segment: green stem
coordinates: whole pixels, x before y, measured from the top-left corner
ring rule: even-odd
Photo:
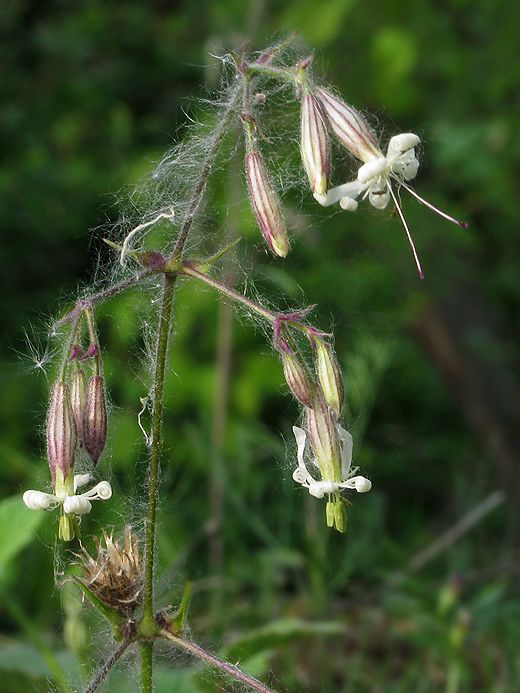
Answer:
[[[168,355],[168,350],[176,276],[165,274],[161,311],[159,321],[156,349],[156,359],[153,392],[153,407],[152,414],[149,492],[146,544],[145,549],[145,585],[143,618],[138,627],[139,635],[146,637],[153,637],[157,631],[154,615],[153,592],[155,543],[156,539],[156,518],[159,476],[159,466],[162,441],[161,437],[164,396],[165,377]]]
[[[205,283],[218,291],[222,294],[247,307],[271,323],[273,323],[279,316],[273,312],[268,310],[234,290],[217,281],[206,274],[195,269],[184,263],[182,273]]]
[[[196,186],[193,192],[189,208],[182,228],[176,243],[172,257],[180,257],[182,253],[198,207],[201,201],[205,188],[218,153],[219,149],[241,97],[243,86],[241,82],[236,88],[231,92],[229,102],[220,122],[216,128],[210,146],[209,151],[202,167],[201,173]]]
[[[154,640],[146,640],[140,642],[141,681],[141,693],[153,693],[153,652]]]
[[[219,669],[225,674],[229,675],[242,682],[261,693],[275,693],[274,691],[252,677],[242,671],[235,666],[230,664],[207,652],[198,646],[189,642],[165,629],[160,632],[161,636],[171,641],[179,647],[209,664]]]

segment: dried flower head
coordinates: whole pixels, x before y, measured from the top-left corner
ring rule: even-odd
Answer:
[[[104,530],[103,544],[98,538],[94,537],[98,552],[97,557],[93,558],[83,546],[82,554],[77,556],[82,560],[79,564],[84,574],[81,581],[87,590],[107,607],[126,617],[132,614],[141,602],[143,583],[143,575],[139,556],[138,539],[129,526],[125,530],[124,547],[117,541],[113,542],[113,534],[108,535]]]

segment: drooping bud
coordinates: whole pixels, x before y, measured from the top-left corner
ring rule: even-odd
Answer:
[[[320,339],[314,339],[314,343],[316,348],[317,368],[317,374],[326,402],[339,419],[344,400],[344,384],[342,374],[337,360],[330,346]]]
[[[303,366],[294,354],[282,351],[282,358],[284,374],[287,383],[295,397],[307,407],[311,407],[312,397],[312,389]]]
[[[53,485],[56,489],[57,476],[60,483],[65,483],[73,469],[77,442],[76,428],[68,385],[60,380],[54,384],[49,410],[47,424],[47,441],[48,459],[53,481]]]
[[[95,466],[105,446],[107,434],[107,413],[104,378],[98,375],[90,378],[88,386],[82,424],[82,437],[84,447]]]
[[[326,127],[323,119],[318,100],[313,94],[308,93],[303,96],[301,106],[301,149],[302,161],[310,182],[312,192],[322,195],[327,192],[330,172],[330,144]]]
[[[319,100],[324,110],[332,130],[335,135],[356,157],[365,162],[381,155],[376,139],[374,134],[360,113],[324,88],[316,88],[315,95]]]
[[[246,172],[251,204],[262,233],[265,239],[273,252],[280,257],[286,257],[290,249],[290,245],[287,236],[284,219],[279,198],[269,179],[267,171],[261,155],[258,151],[249,151],[246,155]]]
[[[71,395],[71,404],[76,427],[77,439],[80,446],[82,442],[82,437],[83,419],[86,400],[86,389],[87,391],[86,377],[83,369],[79,368],[72,372]]]

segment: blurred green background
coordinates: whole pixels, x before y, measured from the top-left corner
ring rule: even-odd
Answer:
[[[186,283],[180,289],[168,393],[158,559],[160,607],[178,603],[186,578],[194,582],[189,624],[194,638],[284,691],[343,692],[517,691],[520,674],[519,518],[520,408],[520,263],[519,4],[513,0],[376,1],[334,0],[103,1],[4,0],[0,8],[0,258],[1,262],[0,421],[0,531],[0,691],[48,690],[64,670],[77,681],[86,680],[107,645],[106,629],[71,588],[54,588],[72,557],[62,546],[55,551],[56,517],[26,511],[18,498],[26,488],[45,488],[48,480],[42,432],[55,343],[46,341],[50,324],[94,276],[100,281],[113,256],[101,239],[120,214],[117,202],[187,130],[190,120],[212,120],[202,102],[220,86],[220,54],[246,45],[257,51],[297,29],[295,46],[301,56],[315,50],[315,74],[335,87],[375,125],[384,143],[397,132],[416,132],[423,142],[416,191],[448,213],[469,222],[468,230],[453,226],[404,193],[403,205],[427,278],[419,280],[400,220],[362,204],[356,214],[318,208],[306,190],[297,154],[297,102],[286,91],[266,105],[273,118],[266,149],[278,177],[289,173],[298,186],[283,191],[294,249],[284,263],[265,254],[241,182],[241,152],[231,156],[210,188],[203,226],[215,249],[228,232],[246,236],[238,252],[247,269],[225,271],[240,284],[246,274],[270,304],[285,309],[316,303],[312,323],[333,333],[348,392],[345,419],[355,438],[355,461],[375,484],[371,494],[353,498],[346,536],[325,528],[324,505],[307,496],[290,478],[295,464],[291,428],[299,416],[267,339],[250,320],[230,319],[213,294]],[[90,534],[139,522],[146,471],[145,445],[136,420],[149,383],[147,350],[138,326],[150,320],[152,295],[132,291],[105,304],[98,316],[112,408],[108,448],[98,470],[113,482],[115,497],[85,520],[85,545],[91,548]],[[228,689],[194,663],[163,653],[158,666],[157,690],[194,692]],[[123,664],[104,689],[118,692],[136,684],[130,665]],[[217,358],[218,335],[231,337],[229,379]],[[336,182],[344,182],[353,163],[337,161]],[[287,137],[275,128],[277,113],[290,131]]]

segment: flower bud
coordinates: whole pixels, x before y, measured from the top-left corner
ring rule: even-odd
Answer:
[[[315,93],[324,110],[332,130],[336,137],[357,157],[365,162],[381,155],[376,139],[374,134],[360,113],[324,88],[317,88]]]
[[[248,186],[252,207],[263,235],[273,252],[280,257],[285,257],[291,248],[287,237],[284,220],[279,199],[270,182],[262,157],[258,151],[249,151],[246,156],[246,169]]]
[[[304,368],[295,355],[282,351],[282,359],[285,379],[292,392],[297,399],[308,407],[311,407],[312,397],[312,390]]]
[[[107,413],[104,382],[103,376],[92,376],[89,382],[83,416],[82,427],[83,444],[95,467],[104,448],[107,435]]]
[[[317,363],[317,374],[326,402],[339,419],[344,400],[344,386],[342,374],[336,358],[332,351],[331,347],[320,339],[315,340]]]
[[[301,149],[302,161],[310,182],[312,192],[322,195],[327,192],[330,172],[330,143],[317,98],[312,94],[305,94],[302,99],[301,110]]]
[[[79,368],[72,373],[71,396],[71,404],[76,427],[77,438],[80,445],[82,442],[82,436],[83,418],[86,399],[86,389],[87,391],[86,378],[83,369]]]
[[[307,431],[311,445],[315,455],[316,463],[320,470],[323,480],[338,483],[342,483],[342,473],[341,450],[338,429],[333,419],[329,406],[322,396],[318,395],[314,398],[313,407],[306,410],[307,418]]]
[[[59,479],[66,481],[73,468],[77,442],[76,428],[67,384],[58,380],[54,385],[49,410],[47,425],[47,442],[48,458],[54,486],[56,485],[57,470],[60,470]]]

